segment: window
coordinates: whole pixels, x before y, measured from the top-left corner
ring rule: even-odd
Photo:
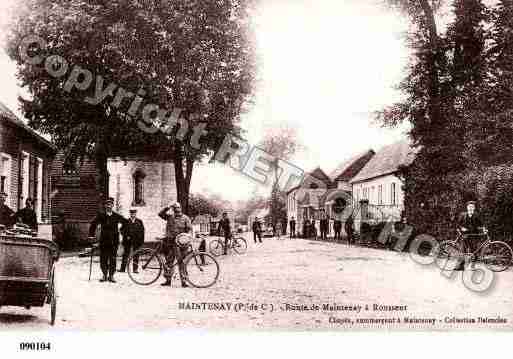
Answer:
[[[383,192],[382,194],[383,187],[384,186],[380,185],[378,187],[378,204],[383,204]]]
[[[309,189],[318,189],[319,187],[317,183],[311,183],[309,187],[311,188]]]
[[[33,156],[30,156],[28,161],[29,165],[28,174],[28,195],[24,199],[28,197],[33,199],[33,207],[37,215],[39,220],[41,219],[40,214],[41,214],[42,204],[41,200],[42,194],[42,160]],[[24,207],[26,203],[22,202],[19,206]]]
[[[146,176],[145,174],[142,170],[138,169],[134,172],[133,177],[133,204],[131,205],[139,206],[143,206],[145,205],[144,198],[144,179]]]
[[[391,205],[396,205],[396,185],[397,184],[393,183],[391,185]]]
[[[22,151],[20,157],[19,173],[18,190],[19,195],[18,202],[18,208],[24,207],[24,203],[25,199],[29,196],[29,183],[28,179],[29,173],[29,153]]]
[[[4,192],[9,195],[10,189],[10,181],[11,161],[11,157],[8,155],[4,153],[0,153],[0,192]]]

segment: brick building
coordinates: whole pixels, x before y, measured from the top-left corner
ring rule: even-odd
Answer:
[[[51,164],[57,150],[52,144],[26,125],[11,112],[5,105],[0,102],[0,190],[8,194],[7,205],[15,211],[25,206],[25,200],[29,197],[34,199],[34,206],[39,224],[39,236],[51,239],[50,180]]]
[[[138,211],[137,216],[144,221],[147,241],[164,235],[165,223],[157,215],[162,208],[177,200],[174,167],[168,152],[164,151],[146,149],[136,154],[111,157],[107,160],[108,182],[108,195],[115,199],[114,210],[124,216],[128,218],[130,208],[135,207]],[[52,169],[52,178],[53,190],[52,207],[54,211],[64,214],[67,225],[74,227],[77,234],[82,239],[87,237],[89,225],[98,210],[102,209],[103,195],[99,189],[99,172],[94,162],[85,160],[81,163],[65,164],[64,154],[60,153],[56,157]]]

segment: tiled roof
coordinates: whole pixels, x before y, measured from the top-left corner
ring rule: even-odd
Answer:
[[[311,176],[323,182],[327,185],[329,185],[331,184],[331,180],[329,176],[319,167],[318,166],[315,170],[309,173]]]
[[[331,172],[329,176],[332,181],[349,181],[358,174],[361,170],[369,161],[373,157],[375,153],[372,149],[366,151],[353,156],[347,159],[340,164],[336,169]]]
[[[36,132],[36,131],[25,124],[20,120],[17,117],[10,109],[1,102],[0,103],[0,120],[6,120],[9,122],[22,129],[39,142],[48,147],[56,153],[57,149],[55,145],[48,141]]]
[[[376,153],[372,158],[365,166],[351,181],[353,183],[393,173],[397,171],[401,165],[409,165],[413,160],[417,151],[413,148],[412,148],[408,140],[403,140],[393,144],[385,146],[376,152]]]
[[[295,190],[302,187],[305,183],[309,176],[313,177],[322,182],[328,187],[332,186],[332,182],[330,178],[320,167],[317,167],[317,168],[310,172],[306,173],[301,183],[298,185],[292,188],[287,191],[287,194],[289,194]]]

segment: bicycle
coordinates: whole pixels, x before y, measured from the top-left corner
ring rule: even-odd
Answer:
[[[217,281],[219,274],[219,265],[216,259],[211,255],[205,252],[200,252],[193,249],[189,235],[178,235],[176,241],[179,249],[171,268],[171,270],[175,275],[174,268],[178,266],[178,261],[177,256],[181,255],[183,259],[183,263],[182,274],[187,283],[196,288],[207,288],[213,285]],[[127,268],[128,275],[133,282],[140,285],[150,285],[157,281],[164,269],[165,261],[163,250],[163,242],[164,238],[157,238],[158,242],[156,248],[141,248],[133,252],[128,259]],[[134,271],[134,260],[136,260],[138,269]],[[181,243],[184,237],[188,237],[187,241]]]
[[[245,239],[241,237],[235,237],[231,235],[228,241],[228,249],[232,249],[238,254],[244,254],[247,250],[247,243]],[[225,252],[224,243],[224,239],[217,239],[210,242],[209,246],[209,250],[211,254],[217,257],[221,255]]]
[[[513,252],[511,248],[507,243],[500,241],[492,241],[487,233],[475,234],[464,234],[458,231],[456,240],[448,240],[440,243],[439,253],[439,257],[448,259],[446,261],[455,261],[457,267],[468,259],[472,262],[478,261],[485,264],[485,266],[494,272],[501,272],[506,270],[511,265],[513,257]],[[485,241],[480,244],[477,249],[473,251],[469,249],[466,240],[466,236],[484,237]]]

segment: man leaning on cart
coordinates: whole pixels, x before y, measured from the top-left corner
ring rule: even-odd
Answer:
[[[99,212],[91,223],[89,233],[90,238],[94,236],[97,226],[101,224],[101,232],[99,241],[100,257],[100,266],[104,277],[99,281],[103,282],[107,281],[115,283],[114,276],[116,269],[116,259],[119,242],[119,225],[121,224],[124,228],[128,221],[127,219],[113,211],[114,198],[108,198],[105,202],[105,212]]]

